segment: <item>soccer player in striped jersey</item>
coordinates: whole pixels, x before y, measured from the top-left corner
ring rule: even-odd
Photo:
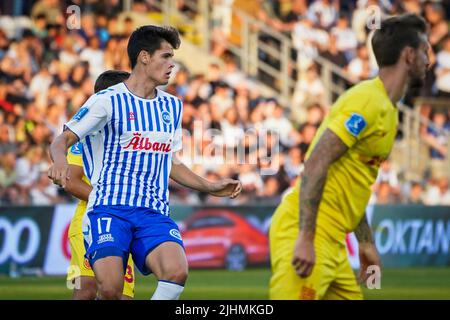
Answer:
[[[124,273],[127,258],[130,251],[137,268],[145,275],[152,273],[157,277],[159,283],[151,299],[178,299],[183,290],[188,272],[188,268],[182,240],[177,226],[170,217],[168,183],[169,177],[184,186],[216,196],[234,198],[241,192],[240,181],[229,179],[211,182],[195,174],[176,158],[175,153],[182,149],[182,103],[180,99],[158,89],[157,86],[167,84],[173,67],[173,51],[180,46],[179,33],[172,27],[143,26],[134,31],[130,37],[127,48],[132,70],[129,79],[91,96],[65,127],[65,131],[54,140],[50,147],[50,152],[53,162],[48,174],[54,183],[65,186],[68,178],[68,165],[66,159],[66,150],[77,141],[84,139],[83,151],[85,170],[92,184],[93,189],[89,196],[87,212],[89,220],[87,240],[90,244],[86,254],[94,271],[100,299],[121,299]]]
[[[91,300],[96,298],[97,294],[97,288],[93,271],[88,260],[85,256],[86,250],[83,237],[82,226],[82,222],[85,215],[89,194],[92,189],[90,182],[83,170],[83,163],[82,142],[78,142],[68,149],[67,159],[69,166],[69,170],[70,180],[67,181],[65,188],[67,192],[80,199],[70,225],[68,234],[71,252],[71,258],[69,271],[66,279],[74,283],[73,300]],[[117,84],[126,80],[130,74],[124,71],[109,70],[104,72],[97,78],[94,88],[95,93]],[[124,286],[122,299],[130,299],[134,297],[134,265],[131,256],[129,256],[124,278]]]

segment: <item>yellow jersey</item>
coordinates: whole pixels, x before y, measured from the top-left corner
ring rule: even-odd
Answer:
[[[389,156],[396,136],[398,120],[398,111],[391,101],[380,78],[376,78],[359,83],[344,93],[335,103],[319,128],[307,152],[305,159],[307,159],[323,133],[327,128],[334,132],[349,148],[345,154],[334,162],[329,168],[318,213],[316,234],[326,235],[344,244],[346,233],[352,232],[356,228],[363,216],[371,194],[371,186],[376,180],[380,163]],[[298,223],[299,205],[300,179],[295,187],[284,199],[282,204],[293,210],[288,210],[292,223]]]
[[[87,204],[87,202],[83,200],[79,200],[75,213],[69,228],[69,237],[79,233],[81,233],[83,216],[84,216]],[[83,167],[82,150],[82,143],[78,142],[72,146],[68,151],[67,157],[67,161],[69,165],[73,165]],[[89,179],[83,174],[82,181],[83,181],[90,185]]]

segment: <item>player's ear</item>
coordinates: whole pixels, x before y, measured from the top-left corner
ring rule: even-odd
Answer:
[[[414,48],[407,46],[403,49],[402,55],[407,65],[413,65],[416,57],[416,51]]]
[[[139,57],[140,61],[145,65],[148,64],[149,60],[149,55],[147,51],[143,50],[141,50],[138,57]]]

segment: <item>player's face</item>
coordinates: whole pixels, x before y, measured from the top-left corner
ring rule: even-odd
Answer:
[[[167,84],[170,78],[171,73],[174,66],[173,57],[174,55],[172,46],[166,41],[162,41],[160,48],[151,55],[149,63],[146,66],[146,72],[153,81],[158,85],[163,85]]]
[[[430,61],[429,55],[431,48],[427,38],[425,34],[421,34],[421,43],[415,51],[415,58],[412,66],[409,73],[410,79],[410,87],[419,87],[423,85],[427,70],[428,70]]]

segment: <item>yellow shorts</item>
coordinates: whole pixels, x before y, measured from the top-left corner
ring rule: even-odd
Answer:
[[[67,276],[67,280],[70,281],[80,276],[94,277],[94,273],[89,263],[88,259],[84,257],[86,250],[84,245],[84,241],[83,234],[80,229],[80,233],[77,233],[69,235],[69,239],[71,252],[71,258],[69,270]],[[135,277],[134,272],[134,263],[130,254],[128,261],[126,271],[124,278],[124,285],[123,294],[129,297],[134,298]]]
[[[363,299],[362,292],[348,259],[345,245],[329,238],[320,232],[316,232],[314,244],[316,257],[316,263],[310,276],[306,278],[300,278],[291,264],[295,242],[298,235],[298,219],[290,219],[291,215],[286,214],[287,210],[293,210],[294,208],[282,204],[277,209],[273,217],[270,229],[270,245],[272,276],[270,280],[269,298],[276,300],[291,300],[336,299]]]

